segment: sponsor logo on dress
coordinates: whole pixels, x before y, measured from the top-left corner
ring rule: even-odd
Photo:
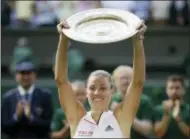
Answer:
[[[89,137],[93,135],[93,132],[91,131],[78,131],[78,135],[81,136],[85,136],[85,137],[89,136]]]
[[[109,125],[108,125],[105,130],[106,132],[113,131],[113,128]]]

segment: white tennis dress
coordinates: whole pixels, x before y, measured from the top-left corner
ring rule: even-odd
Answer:
[[[76,132],[73,138],[124,138],[124,136],[116,119],[112,111],[106,111],[108,112],[103,112],[100,118],[98,125],[97,126],[96,122],[92,119],[91,112],[88,112],[80,121],[76,130]]]

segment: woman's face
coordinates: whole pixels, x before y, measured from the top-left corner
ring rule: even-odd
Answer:
[[[98,110],[99,112],[99,110],[104,111],[102,110],[107,110],[114,90],[113,89],[111,86],[110,82],[107,77],[99,75],[100,76],[90,76],[88,80],[87,87],[87,96],[92,109],[94,110]]]

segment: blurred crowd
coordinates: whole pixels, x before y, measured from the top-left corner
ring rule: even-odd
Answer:
[[[70,139],[70,128],[68,124],[64,110],[58,107],[54,110],[52,98],[53,93],[57,93],[36,85],[36,80],[37,78],[35,65],[28,61],[24,61],[16,64],[15,73],[15,78],[17,82],[17,86],[5,92],[2,98],[1,110],[2,112],[2,119],[1,128],[3,135],[7,139],[18,139],[22,138],[27,139],[64,139]],[[143,93],[141,96],[140,103],[131,131],[131,139],[149,139],[153,138],[172,139],[176,138],[179,139],[188,139],[190,136],[190,126],[190,107],[188,102],[184,101],[184,97],[187,92],[185,90],[185,85],[184,78],[179,75],[170,75],[166,81],[165,88],[161,93],[166,95],[167,97],[161,100],[161,103],[155,105],[151,97]],[[117,107],[123,100],[125,96],[126,90],[131,82],[133,69],[131,67],[124,65],[120,65],[113,70],[113,74],[115,92],[112,97],[110,105],[110,110],[115,110]],[[86,81],[76,80],[71,82],[72,88],[77,99],[84,107],[88,112],[91,108],[87,100],[86,89]],[[54,71],[54,64],[53,69]]]
[[[41,87],[37,87],[36,82],[37,78],[36,74],[37,68],[35,63],[34,54],[30,46],[29,40],[24,37],[18,39],[18,41],[13,53],[12,60],[10,66],[10,70],[15,77],[17,84],[15,87],[3,93],[1,106],[2,116],[2,121],[1,128],[2,126],[3,139],[16,139],[20,138],[31,139],[35,138],[58,139],[70,139],[70,129],[64,112],[62,108],[54,107],[53,95],[58,92]],[[153,138],[172,139],[176,138],[179,139],[188,139],[190,130],[190,105],[184,99],[189,90],[186,90],[185,81],[183,77],[179,75],[170,75],[166,81],[165,90],[161,90],[156,98],[161,100],[157,104],[152,97],[143,92],[140,100],[140,104],[132,128],[131,135],[131,139],[149,139]],[[113,95],[110,105],[110,109],[114,110],[123,100],[127,88],[132,78],[132,67],[121,65],[114,69],[112,76],[114,80],[115,93]],[[79,50],[69,48],[68,55],[68,65],[69,79],[75,78],[76,73],[82,72],[82,68],[84,65],[84,57]],[[85,89],[86,85],[86,81],[82,81],[76,77],[71,83],[77,99],[84,107],[88,111],[91,109],[87,99]],[[187,71],[189,71],[190,59],[189,54],[185,61]],[[54,71],[55,55],[53,54],[52,72]],[[160,94],[165,97],[160,98]],[[152,91],[151,94],[156,93]]]
[[[86,10],[90,9],[99,8],[116,8],[126,10],[131,12],[135,14],[149,23],[163,25],[167,24],[174,25],[180,25],[184,26],[189,24],[189,4],[187,0],[160,1],[114,1],[85,1],[87,0],[81,1],[18,1],[12,1],[2,0],[1,13],[2,11],[1,20],[1,25],[4,27],[19,28],[32,27],[36,28],[37,27],[44,27],[55,26],[60,20],[65,19],[75,13]]]

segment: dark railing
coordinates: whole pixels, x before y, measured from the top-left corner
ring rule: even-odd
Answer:
[[[189,38],[190,34],[190,29],[183,27],[174,27],[170,26],[158,27],[148,26],[148,30],[146,34],[145,45],[145,50],[148,70],[154,70],[163,71],[167,69],[179,71],[182,63],[186,54],[189,50],[190,42]],[[1,63],[3,68],[7,67],[10,62],[11,57],[13,49],[15,46],[18,39],[23,36],[27,37],[29,41],[29,46],[31,46],[34,52],[35,58],[38,63],[40,67],[46,67],[50,70],[52,63],[52,58],[56,50],[58,38],[58,35],[55,28],[43,28],[39,29],[13,29],[15,30],[7,29],[2,29],[2,44],[1,48],[2,52],[2,56]],[[71,47],[79,49],[85,57],[88,64],[86,65],[87,69],[92,67],[97,68],[101,67],[104,68],[111,69],[120,64],[132,64],[133,49],[132,48],[131,40],[127,38],[127,40],[115,43],[109,44],[100,44],[102,45],[89,44],[72,41]],[[91,64],[91,66],[87,65]]]

